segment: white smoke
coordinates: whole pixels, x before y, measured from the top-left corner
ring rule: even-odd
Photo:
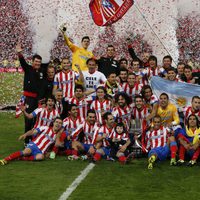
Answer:
[[[50,57],[50,51],[53,45],[53,41],[57,38],[59,31],[60,26],[66,22],[67,28],[67,33],[69,37],[73,38],[74,44],[80,45],[81,38],[87,34],[91,39],[91,43],[90,50],[92,50],[95,43],[97,43],[99,32],[101,29],[95,25],[90,15],[89,6],[89,1],[85,1],[75,0],[71,1],[61,0],[19,0],[22,5],[23,9],[29,20],[29,24],[33,33],[33,53],[37,53],[41,55],[44,61],[48,62]]]
[[[67,34],[72,38],[73,38],[75,44],[80,45],[81,38],[86,35],[90,37],[91,38],[91,42],[90,51],[94,46],[94,44],[98,38],[99,33],[99,29],[94,23],[90,14],[89,7],[89,2],[87,1],[74,0],[72,1],[60,0],[58,6],[57,21],[57,25],[59,26],[64,23],[66,23],[67,27]]]
[[[177,0],[178,14],[179,16],[192,15],[190,14],[195,15],[200,14],[200,1],[198,0]]]
[[[116,26],[116,30],[119,30],[119,26],[126,26],[125,30],[128,32],[132,31],[136,34],[138,33],[144,36],[144,38],[153,48],[153,54],[157,56],[160,64],[162,60],[163,56],[170,54],[173,58],[176,64],[178,59],[178,45],[176,37],[176,26],[177,10],[176,3],[172,0],[144,0],[142,1],[135,1],[135,3],[132,7],[124,17],[123,19],[126,23],[124,24],[121,20]],[[118,34],[125,34],[118,31]]]
[[[48,62],[50,58],[50,51],[52,47],[53,43],[57,36],[56,17],[57,9],[56,5],[56,1],[42,0],[20,0],[21,3],[23,7],[24,11],[27,15],[29,19],[29,24],[33,33],[33,53],[36,53],[42,56],[43,60],[43,62]]]

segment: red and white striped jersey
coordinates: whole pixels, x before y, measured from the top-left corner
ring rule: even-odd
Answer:
[[[138,80],[139,77],[142,77],[139,79],[140,80],[136,82],[142,86],[149,84],[148,83],[146,75],[146,70],[143,69],[138,72],[134,72],[133,70],[133,72],[135,75],[136,76],[136,80]]]
[[[121,134],[118,134],[114,129],[110,135],[110,139],[116,139],[123,140],[127,141],[129,139],[129,135],[128,132],[125,132]]]
[[[133,99],[134,99],[135,95],[136,95],[140,94],[142,87],[142,85],[141,84],[137,84],[137,83],[133,86],[135,87],[129,87],[131,86],[127,83],[123,83],[122,86],[123,89],[126,94]]]
[[[103,136],[101,135],[106,134],[106,137],[109,138],[110,138],[110,134],[112,133],[113,128],[109,128],[105,125],[102,125],[100,128],[96,129],[93,137],[93,142],[91,143],[95,144],[98,136],[100,135]],[[105,147],[109,146],[109,142],[105,139],[103,139],[103,141],[102,146]]]
[[[151,149],[159,147],[164,147],[167,143],[168,138],[167,135],[168,137],[168,132],[167,128],[166,128],[162,126],[161,126],[159,130],[148,131],[146,134],[147,144],[147,149]]]
[[[158,98],[154,95],[152,95],[150,99],[148,101],[145,99],[144,98],[145,104],[145,105],[149,110],[149,112],[151,112],[153,108],[153,105],[157,103],[158,103]]]
[[[157,99],[156,95],[152,95],[150,99],[149,103],[152,105],[156,103],[158,103],[158,97]]]
[[[84,122],[84,119],[80,117],[77,117],[74,121],[70,116],[66,118],[63,120],[63,126],[64,130],[68,132],[70,134],[77,129],[77,128],[80,124]]]
[[[83,143],[88,144],[92,144],[93,138],[94,133],[97,128],[99,127],[97,123],[93,124],[95,125],[91,125],[86,121],[84,122],[78,126],[76,130],[71,134],[72,140],[77,140],[78,137],[81,132],[83,132],[84,136],[84,140]]]
[[[192,107],[190,106],[186,107],[183,109],[183,112],[185,120],[188,120],[186,119],[190,116],[189,115],[193,114],[197,116],[200,121],[200,110],[195,112],[192,111]]]
[[[53,122],[53,120],[57,117],[59,117],[58,111],[54,109],[51,110],[53,111],[48,111],[47,108],[43,108],[42,107],[35,109],[32,113],[34,117],[37,117],[34,127],[35,128],[37,128],[41,126],[50,126],[51,122]]]
[[[115,119],[117,119],[118,124],[119,122],[123,122],[125,125],[127,130],[129,130],[131,118],[131,116],[133,108],[131,105],[127,105],[129,106],[126,106],[122,108],[118,106],[114,107],[112,113]]]
[[[91,109],[95,110],[97,119],[97,123],[98,122],[101,124],[103,124],[103,121],[101,113],[104,112],[102,113],[106,112],[111,111],[112,107],[112,104],[110,100],[105,100],[101,102],[97,99],[93,101],[92,102],[90,106]]]
[[[153,76],[160,76],[161,74],[165,75],[163,74],[167,74],[166,73],[165,69],[161,67],[157,67],[154,69],[149,67],[149,68],[146,69],[146,73],[148,78],[152,77]]]
[[[52,127],[44,126],[40,126],[42,127],[37,128],[38,133],[36,138],[33,139],[33,141],[42,152],[43,153],[47,150],[50,145],[55,142],[56,136],[57,133],[54,132]]]
[[[93,98],[91,97],[85,97],[79,100],[75,97],[71,97],[73,98],[65,98],[66,101],[70,104],[76,104],[78,108],[78,116],[80,116],[80,117],[85,119],[87,115],[88,107],[89,109],[89,104],[92,102]]]
[[[67,72],[66,73],[62,71],[56,74],[54,78],[54,85],[57,85],[59,89],[62,89],[63,93],[64,98],[65,97],[69,97],[70,98],[74,96],[75,80],[77,80],[79,76],[75,71],[71,70]]]
[[[149,115],[148,110],[149,109],[145,106],[140,110],[138,110],[137,107],[135,107],[133,108],[132,117],[134,120],[132,124],[132,127],[131,128],[136,132],[141,132],[142,128],[142,123],[144,118],[145,118]]]
[[[134,107],[133,110],[132,115],[134,119],[140,119],[141,120],[145,118],[143,117],[147,117],[149,113],[148,114],[148,109],[145,105],[140,111],[137,107]]]

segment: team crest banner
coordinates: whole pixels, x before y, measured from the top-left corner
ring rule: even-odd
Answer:
[[[96,25],[101,26],[106,26],[114,23],[123,17],[123,16],[129,9],[132,6],[134,2],[133,0],[91,0],[89,5],[92,16],[94,21]]]
[[[191,101],[193,96],[199,96],[200,92],[200,86],[198,85],[181,82],[172,81],[166,80],[162,78],[157,76],[153,76],[150,80],[150,84],[152,88],[154,94],[159,98],[160,94],[163,93],[163,92],[168,94],[169,96],[170,101],[174,104],[179,108],[180,108],[191,105]]]

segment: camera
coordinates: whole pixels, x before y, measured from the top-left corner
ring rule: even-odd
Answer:
[[[62,28],[63,32],[64,32],[68,29],[65,27]]]

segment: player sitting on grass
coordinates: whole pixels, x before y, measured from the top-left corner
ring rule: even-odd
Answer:
[[[96,140],[96,142],[100,142],[101,140],[101,147],[99,148],[97,148],[96,152],[93,157],[93,161],[95,162],[100,160],[102,157],[107,159],[108,160],[114,161],[115,160],[113,159],[117,157],[121,163],[125,163],[127,162],[127,158],[125,155],[125,151],[127,156],[128,154],[128,152],[126,152],[127,148],[131,142],[130,141],[127,132],[125,131],[124,124],[122,123],[118,123],[116,127],[112,129],[112,132],[108,135],[109,134],[105,131],[103,132],[101,127],[98,132],[98,136]],[[109,119],[110,117],[108,119],[105,119],[107,127],[108,126],[111,121]],[[112,116],[113,122],[114,122],[113,116],[111,114],[110,116]]]
[[[70,137],[72,141],[71,148],[72,146],[72,155],[67,158],[70,160],[76,160],[80,159],[79,154],[83,153],[82,152],[87,154],[89,155],[93,155],[95,152],[95,150],[93,142],[93,137],[95,130],[99,128],[98,123],[96,123],[96,114],[94,110],[88,110],[86,120],[77,127],[76,130],[73,131]],[[84,159],[83,157],[80,158]]]
[[[34,131],[31,130],[27,132],[19,137],[19,140],[24,139],[28,136],[33,135],[38,135],[32,141],[28,143],[26,148],[22,151],[18,151],[9,155],[9,156],[0,161],[1,166],[2,165],[6,165],[9,162],[16,159],[31,161],[36,160],[43,160],[44,158],[44,154],[50,145],[55,142],[56,136],[57,134],[60,130],[62,126],[62,119],[58,117],[54,120],[53,125],[53,127],[43,126],[40,127],[33,130]]]
[[[127,132],[123,123],[118,123],[114,129],[114,130],[111,134],[109,140],[110,145],[111,149],[110,153],[110,157],[116,158],[118,159],[120,163],[124,164],[129,162],[133,157],[133,153],[130,153],[130,149],[129,149],[131,145],[131,141],[130,141],[128,132]]]
[[[84,122],[84,119],[79,116],[78,115],[78,108],[76,104],[70,104],[68,107],[68,112],[69,116],[63,120],[63,131],[60,132],[62,133],[60,137],[57,137],[56,142],[53,148],[51,154],[50,152],[50,157],[51,159],[55,159],[57,152],[58,154],[59,148],[60,147],[64,147],[63,150],[64,150],[66,155],[71,155],[71,144],[70,137],[72,132],[76,130],[79,125]]]
[[[198,117],[194,114],[190,114],[186,122],[186,126],[185,129],[181,129],[179,132],[177,137],[180,144],[179,149],[179,160],[177,161],[177,165],[180,165],[178,166],[185,164],[185,157],[186,151],[192,159],[189,161],[188,166],[193,166],[198,162],[196,161],[198,158],[200,153],[199,142],[200,130]]]
[[[114,118],[112,114],[113,113],[107,112],[103,115],[103,118],[105,122],[99,129],[96,129],[93,138],[93,144],[95,144],[97,150],[94,156],[93,155],[93,160],[94,162],[100,160],[102,155],[106,157],[107,156],[109,156],[110,150],[110,145],[108,141],[108,139],[113,130],[113,127],[115,127],[115,123]]]
[[[170,165],[176,165],[176,158],[175,160],[177,149],[177,145],[174,136],[169,136],[169,132],[167,128],[163,127],[161,124],[161,117],[159,116],[155,116],[153,119],[153,129],[148,131],[146,134],[147,142],[147,149],[150,149],[148,156],[149,157],[148,162],[148,169],[153,169],[154,162],[158,159],[161,160],[161,161],[166,159],[170,154],[171,151],[171,158]]]

